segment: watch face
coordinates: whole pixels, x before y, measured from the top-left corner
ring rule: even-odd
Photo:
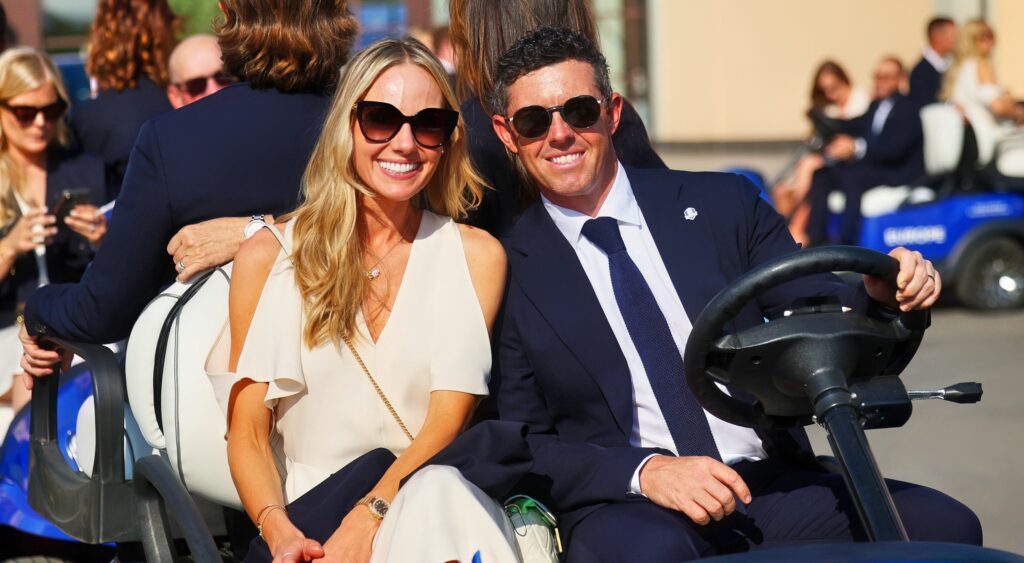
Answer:
[[[369,506],[372,512],[382,518],[386,516],[389,506],[387,502],[382,499],[374,499],[370,502]]]

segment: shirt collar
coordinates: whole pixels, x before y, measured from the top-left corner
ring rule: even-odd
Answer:
[[[638,226],[641,224],[640,210],[634,195],[627,175],[621,163],[617,163],[617,173],[609,193],[595,217],[613,217],[620,223]],[[577,211],[556,205],[542,194],[541,198],[546,211],[550,216],[558,229],[573,246],[578,244],[582,235],[583,226],[591,217]]]
[[[945,58],[941,56],[929,45],[924,48],[923,56],[935,69],[941,73],[947,72],[949,65],[949,61]]]

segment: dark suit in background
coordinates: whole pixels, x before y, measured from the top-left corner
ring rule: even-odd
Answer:
[[[524,192],[522,182],[515,168],[509,160],[506,150],[494,132],[491,119],[478,98],[471,98],[461,105],[460,112],[467,129],[470,158],[476,169],[492,189],[485,189],[481,205],[471,213],[466,222],[483,229],[499,238],[510,229],[533,196]],[[665,164],[652,147],[647,131],[639,115],[630,103],[624,100],[619,126],[612,139],[616,153],[624,165],[637,168],[666,168]]]
[[[503,321],[500,327],[498,408],[502,419],[527,422],[534,467],[528,488],[557,512],[563,537],[568,543],[569,561],[673,561],[735,543],[756,548],[802,541],[861,537],[839,475],[824,473],[817,466],[803,430],[759,432],[769,460],[753,462],[742,461],[733,466],[750,486],[755,501],[718,525],[696,526],[684,514],[668,510],[626,492],[634,472],[648,455],[668,452],[630,445],[634,421],[633,390],[629,367],[595,292],[572,247],[539,202],[529,207],[505,240],[510,269]],[[777,257],[798,250],[783,221],[748,182],[735,175],[626,169],[635,197],[674,287],[691,322],[720,290],[751,269]],[[894,497],[912,537],[931,537],[980,542],[980,528],[972,512],[938,491],[892,481]],[[839,296],[843,304],[871,315],[883,315],[861,286],[854,290],[831,275],[818,275],[773,288],[742,309],[728,328],[734,332],[764,323],[764,317],[777,318],[798,297],[828,294]],[[952,509],[940,525],[922,526],[936,509]],[[691,221],[683,218],[688,207],[698,211]],[[807,513],[819,518],[808,524]],[[835,530],[853,527],[843,535]]]
[[[172,109],[165,90],[146,77],[140,77],[135,88],[129,88],[122,91],[110,90],[101,91],[96,98],[74,105],[70,118],[70,124],[74,140],[84,151],[102,156],[107,167],[108,181],[114,188],[111,198],[115,197],[120,189],[131,150],[143,123],[154,117]]]
[[[845,194],[846,202],[841,221],[839,244],[858,244],[861,215],[861,202],[864,192],[879,185],[899,186],[923,180],[925,174],[922,127],[919,112],[920,106],[905,96],[895,95],[886,100],[892,107],[880,125],[875,118],[885,101],[874,101],[867,113],[850,123],[851,135],[864,140],[865,150],[863,157],[857,160],[834,163],[815,172],[808,197],[811,207],[807,230],[813,244],[821,244],[827,240],[827,225],[829,212],[827,202],[829,193],[838,189]]]
[[[922,57],[912,70],[910,76],[908,97],[920,107],[937,102],[939,93],[941,89],[944,73],[935,68],[927,59]]]
[[[160,289],[174,280],[175,272],[165,245],[181,227],[217,217],[286,212],[296,207],[302,174],[319,135],[330,98],[306,93],[285,94],[275,90],[257,90],[242,82],[178,110],[158,117],[144,124],[130,160],[122,190],[101,250],[79,284],[58,284],[39,289],[29,302],[25,313],[27,326],[32,335],[41,332],[77,341],[110,342],[126,338],[139,314]]]
[[[84,189],[89,190],[89,201],[98,207],[109,200],[103,161],[98,156],[87,154],[77,154],[62,148],[57,147],[47,150],[46,205],[51,213],[56,211],[62,191]],[[65,226],[60,226],[57,233],[46,247],[46,268],[50,281],[54,283],[65,283],[79,280],[93,256],[93,249],[86,239]],[[0,281],[0,327],[13,324],[19,308],[38,287],[39,274],[35,253],[29,252],[19,256],[13,265],[10,274]],[[0,229],[0,237],[6,236],[21,216],[20,211],[14,219]]]

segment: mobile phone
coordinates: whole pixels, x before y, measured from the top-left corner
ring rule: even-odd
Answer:
[[[90,190],[86,188],[76,188],[72,189],[67,189],[62,191],[54,208],[53,212],[57,219],[58,225],[65,225],[65,219],[72,209],[81,204],[87,204],[91,202],[90,195]]]

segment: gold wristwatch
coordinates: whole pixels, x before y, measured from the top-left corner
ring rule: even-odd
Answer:
[[[381,520],[385,517],[389,509],[390,505],[387,501],[382,498],[371,495],[367,495],[358,501],[355,506],[366,505],[370,512],[376,519]]]

